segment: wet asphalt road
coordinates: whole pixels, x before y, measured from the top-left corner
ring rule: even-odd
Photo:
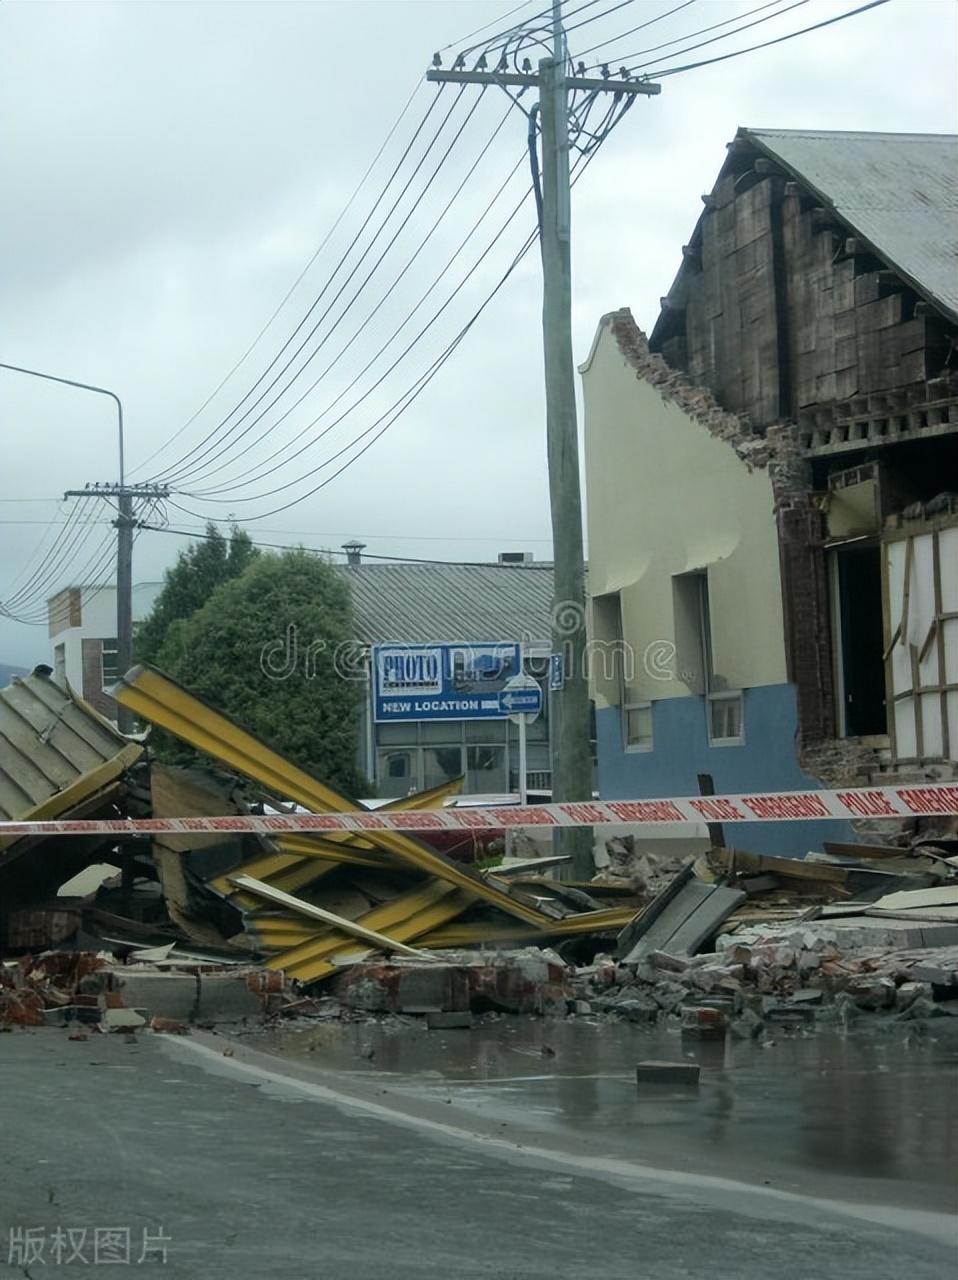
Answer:
[[[0,1274],[37,1278],[61,1274],[123,1275],[116,1262],[93,1261],[94,1245],[108,1227],[129,1233],[132,1266],[138,1268],[144,1230],[167,1251],[152,1254],[153,1275],[197,1280],[322,1277],[326,1280],[501,1277],[505,1280],[543,1280],[600,1275],[608,1280],[683,1280],[724,1275],[739,1280],[892,1280],[939,1280],[954,1273],[955,1246],[943,1218],[912,1216],[910,1230],[893,1225],[894,1215],[849,1210],[682,1175],[666,1177],[578,1160],[575,1151],[542,1156],[495,1138],[470,1136],[448,1108],[399,1122],[378,1110],[386,1096],[371,1083],[366,1097],[345,1102],[324,1090],[331,1080],[302,1068],[299,1079],[274,1075],[242,1043],[234,1048],[218,1038],[147,1036],[131,1045],[118,1035],[71,1043],[62,1029],[0,1036]],[[83,1261],[55,1262],[51,1242],[72,1230],[75,1243],[83,1230]],[[26,1262],[26,1231],[33,1230],[34,1259]]]

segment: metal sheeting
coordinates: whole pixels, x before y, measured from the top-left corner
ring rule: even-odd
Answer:
[[[66,813],[92,793],[104,787],[142,754],[142,747],[129,741],[79,699],[44,675],[35,674],[17,678],[0,692],[0,819],[38,819]]]
[[[355,803],[319,782],[234,722],[153,668],[145,665],[132,668],[111,691],[121,704],[180,737],[184,741],[276,793],[314,812],[344,813],[357,809]],[[555,912],[537,909],[510,893],[507,886],[472,873],[408,835],[390,831],[376,831],[363,838],[351,834],[326,838],[365,849],[375,848],[395,856],[404,866],[435,876],[542,930]]]
[[[780,163],[832,208],[894,268],[958,321],[958,136],[948,135],[745,129],[738,136],[752,142]]]
[[[531,642],[550,642],[553,576],[552,565],[511,566],[451,564],[364,564],[341,567],[339,571],[351,589],[356,639],[365,644],[382,643],[484,642],[525,637]]]

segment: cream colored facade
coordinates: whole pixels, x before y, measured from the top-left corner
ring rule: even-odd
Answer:
[[[593,611],[593,641],[600,648],[615,641],[616,624],[610,620],[610,597],[619,596],[622,638],[628,656],[623,679],[596,655],[593,661],[593,690],[598,710],[618,703],[623,682],[627,702],[655,701],[704,692],[700,675],[685,659],[689,644],[677,575],[707,574],[713,688],[740,689],[787,683],[777,530],[771,481],[766,467],[749,467],[730,442],[715,436],[680,404],[637,375],[635,364],[621,348],[607,316],[600,324],[591,353],[581,368],[584,399],[589,576]]]

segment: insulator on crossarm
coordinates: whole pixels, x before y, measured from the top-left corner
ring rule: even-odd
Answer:
[[[530,74],[532,71],[532,65],[530,60],[528,57],[523,60],[522,64],[521,69],[524,74]]]
[[[584,78],[586,74],[586,67],[583,61],[580,61],[576,67],[576,76]]]
[[[441,55],[438,51],[433,55],[432,64],[434,68],[441,68],[442,64],[442,60]]]
[[[459,54],[454,63],[453,70],[461,70],[465,69],[465,59],[463,54]]]
[[[627,81],[631,78],[629,70],[623,66],[619,70],[619,74],[618,72],[620,78]]]
[[[500,72],[505,72],[508,68],[508,60],[506,54],[503,52],[497,65],[496,70]]]
[[[600,74],[603,79],[610,79],[610,73],[608,64],[602,64],[600,68]]]
[[[485,71],[487,67],[487,60],[484,52],[480,57],[477,63],[477,70]]]

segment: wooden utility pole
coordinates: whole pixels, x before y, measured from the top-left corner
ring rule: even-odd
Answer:
[[[133,535],[138,523],[134,511],[134,498],[156,499],[170,496],[167,486],[152,484],[133,486],[121,483],[117,485],[95,484],[82,489],[65,491],[64,497],[89,497],[116,498],[117,518],[113,523],[117,530],[116,613],[117,666],[121,674],[125,674],[133,665],[132,570]],[[128,709],[118,704],[118,726],[122,732],[129,733],[133,727],[133,717]]]
[[[537,74],[435,69],[426,73],[430,81],[538,88],[541,127],[542,209],[540,236],[543,271],[543,333],[547,444],[554,553],[553,652],[562,655],[563,683],[551,696],[552,796],[555,801],[586,801],[592,797],[592,765],[586,641],[586,604],[574,365],[571,330],[571,258],[569,124],[568,92],[658,95],[661,86],[644,81],[569,76],[560,0],[553,0],[553,56],[539,60]],[[574,879],[590,879],[593,869],[591,828],[580,828],[557,831],[557,843],[571,858]]]

